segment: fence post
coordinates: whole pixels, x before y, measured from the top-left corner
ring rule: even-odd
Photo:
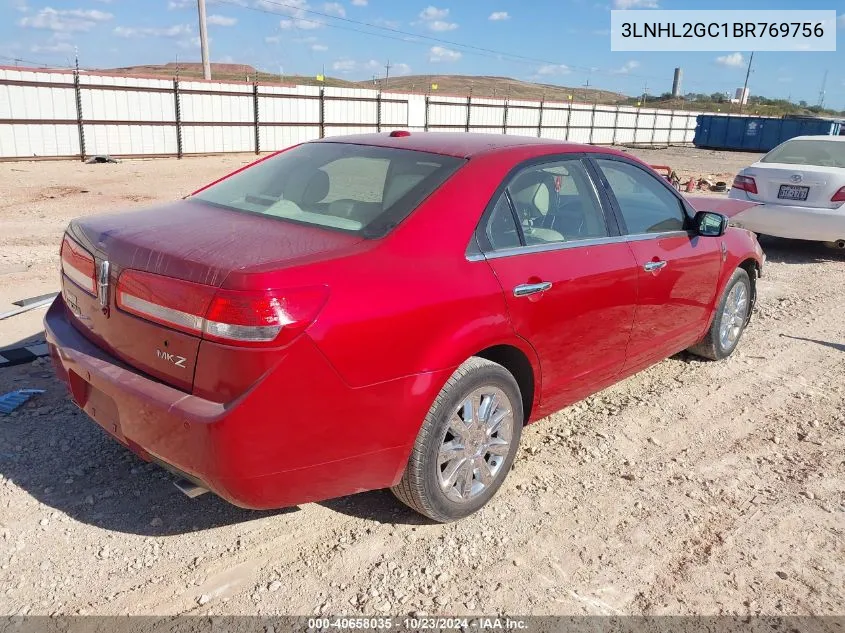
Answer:
[[[430,98],[429,94],[425,94],[425,101],[424,124],[424,131],[429,131],[429,104]]]
[[[470,92],[467,98],[467,112],[466,119],[465,130],[468,134],[470,132],[471,120],[471,102],[472,96]]]
[[[565,132],[565,141],[569,141],[569,133],[571,124],[572,112],[572,106],[573,104],[570,98],[569,102],[568,113]]]
[[[588,140],[588,144],[593,144],[593,133],[595,125],[595,118],[596,104],[594,103],[591,111],[590,128]]]
[[[657,126],[657,120],[658,114],[656,113],[655,112],[653,120],[649,145],[652,146],[654,145],[654,138]]]
[[[377,128],[377,132],[381,132],[382,126],[381,127],[382,113],[382,93],[380,89],[377,95],[377,112],[376,110],[377,118],[377,123],[376,121]]]
[[[537,134],[538,138],[542,136],[543,120],[544,108],[544,99],[542,99],[540,103],[539,110],[539,116]]]
[[[617,104],[615,111],[613,126],[613,130],[611,146],[616,146],[618,123],[620,106]]]
[[[324,89],[325,88],[321,87],[319,93],[319,116],[320,138],[325,138],[325,102]]]
[[[254,120],[255,146],[255,153],[260,154],[260,136],[259,113],[258,82],[254,82],[253,87],[253,98]]]
[[[508,107],[509,101],[507,98],[504,102],[503,115],[503,124],[502,128],[503,134],[507,134],[508,118]]]
[[[632,144],[636,146],[637,139],[637,135],[640,113],[641,106],[637,106],[637,113],[635,119],[635,123],[633,133]]]
[[[86,152],[84,130],[82,108],[80,78],[78,60],[77,58],[76,66],[74,72],[74,86],[78,133],[81,160],[83,163],[86,159]]]
[[[183,144],[180,97],[179,88],[179,82],[178,77],[174,79],[174,93],[175,115],[176,130],[177,152],[177,158],[180,159],[183,157]]]

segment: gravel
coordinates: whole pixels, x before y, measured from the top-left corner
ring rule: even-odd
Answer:
[[[216,614],[469,614],[474,613],[708,615],[842,614],[845,601],[845,567],[831,562],[841,560],[845,498],[845,321],[845,254],[816,245],[766,239],[768,263],[755,316],[733,357],[721,363],[705,362],[682,353],[527,428],[514,469],[491,504],[463,522],[429,525],[382,490],[275,512],[243,511],[210,494],[191,500],[176,492],[170,475],[113,442],[73,406],[45,363],[0,370],[0,393],[25,386],[47,390],[0,423],[0,614],[174,614],[212,611]],[[0,163],[0,222],[0,303],[55,291],[59,236],[71,217],[178,197],[253,158],[230,156],[223,158],[123,162],[118,165],[83,165],[76,163]],[[747,155],[674,149],[645,151],[648,161],[691,172],[734,171],[754,159]],[[0,343],[9,344],[40,335],[41,310],[4,320]]]

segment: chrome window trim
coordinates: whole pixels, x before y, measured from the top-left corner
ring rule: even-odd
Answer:
[[[665,232],[615,236],[539,244],[479,253],[473,253],[466,256],[467,261],[481,261],[528,254],[550,252],[575,248],[605,245],[626,242],[633,242],[675,237],[691,237],[695,234],[689,231],[678,230]]]

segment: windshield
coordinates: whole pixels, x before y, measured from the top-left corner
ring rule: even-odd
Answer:
[[[777,147],[762,158],[761,162],[768,163],[807,165],[837,167],[845,167],[845,142],[826,140],[790,140]]]
[[[401,149],[376,147],[343,143],[322,142],[304,144],[263,161],[196,194],[192,198],[234,210],[278,218],[284,220],[362,234],[367,237],[381,237],[403,219],[466,161],[458,158]]]

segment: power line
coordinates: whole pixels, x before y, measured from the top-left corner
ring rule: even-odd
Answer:
[[[416,44],[425,44],[419,40],[444,44],[460,48],[466,53],[499,60],[505,58],[513,62],[535,66],[540,65],[565,66],[570,69],[586,73],[595,72],[602,75],[619,77],[621,73],[610,71],[603,71],[598,68],[564,64],[546,59],[530,57],[464,43],[387,26],[379,25],[330,14],[275,0],[262,0],[263,5],[270,5],[289,10],[289,14],[264,8],[245,5],[240,0],[217,0],[218,3],[258,12],[290,18],[295,26],[297,21],[310,23],[337,29],[350,31],[402,42]],[[625,73],[621,76],[644,79],[663,80],[663,77],[630,73]],[[386,32],[375,32],[323,21],[332,20]],[[301,17],[303,13],[317,16],[324,19],[320,20]],[[701,84],[702,82],[687,82]]]

